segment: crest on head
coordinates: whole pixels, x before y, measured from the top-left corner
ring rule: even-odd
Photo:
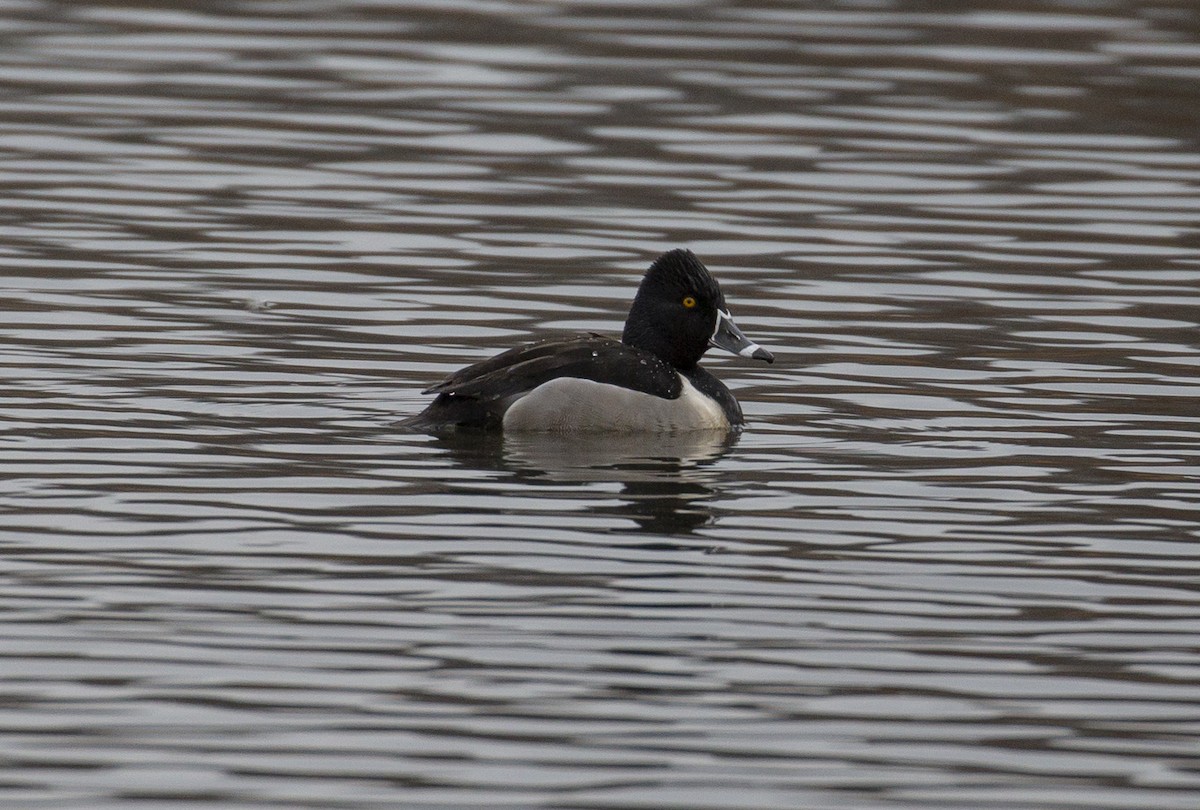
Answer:
[[[630,310],[622,337],[623,343],[647,350],[682,370],[689,370],[697,364],[709,346],[710,339],[717,327],[719,311],[725,309],[725,302],[719,286],[709,271],[690,250],[674,249],[659,256],[645,274]]]

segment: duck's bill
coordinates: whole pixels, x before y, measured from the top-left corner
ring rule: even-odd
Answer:
[[[774,359],[770,352],[748,339],[735,324],[730,314],[723,310],[718,310],[717,326],[710,340],[711,344],[737,355],[772,363]]]

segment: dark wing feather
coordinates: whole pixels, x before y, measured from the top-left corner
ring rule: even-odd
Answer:
[[[679,375],[669,364],[652,354],[600,335],[586,335],[573,338],[548,340],[512,349],[452,374],[425,392],[439,395],[424,411],[399,423],[402,428],[434,431],[458,427],[490,429],[499,426],[508,407],[526,393],[550,380],[561,377],[579,378],[617,385],[668,399],[677,398],[683,390]]]
[[[678,397],[682,387],[678,376],[668,364],[651,354],[599,335],[588,335],[562,340],[548,340],[509,350],[489,359],[460,370],[429,389],[427,393],[448,394],[490,401],[514,398],[556,377],[573,377],[618,385],[665,398]]]

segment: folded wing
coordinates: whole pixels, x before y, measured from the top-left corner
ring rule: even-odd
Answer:
[[[490,427],[502,421],[505,410],[516,400],[554,378],[571,377],[619,386],[666,399],[678,398],[683,388],[679,376],[669,364],[654,355],[607,337],[592,334],[572,338],[547,340],[512,349],[456,372],[424,392],[438,395],[434,402],[422,413],[403,423],[415,428],[449,425],[472,427]]]

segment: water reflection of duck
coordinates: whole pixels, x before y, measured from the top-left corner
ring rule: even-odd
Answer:
[[[692,252],[678,248],[661,255],[648,270],[635,296],[620,341],[594,334],[542,341],[510,350],[459,371],[425,391],[438,396],[422,413],[398,423],[401,428],[433,432],[466,428],[501,430],[508,432],[664,432],[737,429],[745,421],[739,404],[727,387],[698,363],[709,346],[714,345],[741,356],[773,362],[771,353],[749,340],[733,322],[716,279]]]
[[[715,495],[714,483],[721,477],[712,467],[739,440],[736,431],[694,431],[665,434],[626,434],[480,433],[452,431],[439,435],[431,446],[448,454],[457,464],[476,470],[500,470],[512,478],[500,488],[502,492],[541,493],[548,505],[561,498],[601,519],[628,518],[640,533],[677,536],[691,533],[713,519],[709,504]],[[596,484],[612,484],[615,488],[597,499]],[[683,545],[671,539],[671,546]]]

